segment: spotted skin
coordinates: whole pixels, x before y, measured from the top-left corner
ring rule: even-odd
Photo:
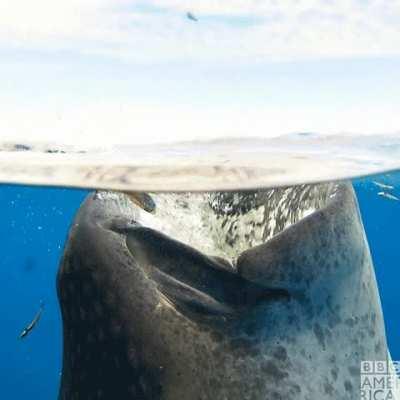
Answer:
[[[216,400],[264,400],[269,399],[302,400],[353,399],[358,397],[360,360],[386,360],[387,349],[381,308],[371,259],[353,190],[349,184],[340,184],[320,209],[278,234],[265,243],[246,250],[236,259],[236,271],[218,258],[209,257],[190,247],[132,221],[136,206],[129,203],[123,195],[89,195],[77,215],[71,229],[57,278],[58,294],[62,313],[64,342],[63,368],[59,400],[110,399],[129,400]]]

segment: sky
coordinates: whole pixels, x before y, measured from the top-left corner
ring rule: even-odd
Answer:
[[[397,109],[400,91],[400,0],[231,0],[227,1],[195,0],[190,1],[158,0],[135,1],[123,0],[83,0],[55,1],[3,0],[0,4],[0,140],[41,140],[70,143],[147,143],[235,136],[273,136],[295,132],[344,133],[400,133],[400,114]],[[187,19],[187,12],[194,14],[198,22]]]

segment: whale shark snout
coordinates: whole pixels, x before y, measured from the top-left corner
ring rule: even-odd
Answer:
[[[352,399],[357,398],[360,384],[360,361],[365,360],[384,360],[388,355],[380,303],[371,259],[354,192],[349,183],[302,186],[253,192],[193,194],[162,194],[153,196],[154,205],[151,215],[123,194],[104,192],[91,193],[81,207],[71,227],[57,279],[57,286],[63,321],[64,352],[60,399],[129,399],[200,400],[231,399]]]

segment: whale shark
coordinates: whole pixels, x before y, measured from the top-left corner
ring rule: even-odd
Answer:
[[[300,399],[354,399],[360,396],[360,365],[364,360],[389,362],[382,310],[371,257],[355,194],[350,183],[339,182],[240,192],[168,193],[151,194],[151,213],[129,195],[111,191],[97,191],[88,195],[72,223],[57,276],[57,289],[63,324],[63,362],[59,400],[93,399],[232,400]]]

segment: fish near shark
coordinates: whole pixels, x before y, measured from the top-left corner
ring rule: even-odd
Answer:
[[[40,320],[44,310],[44,303],[45,302],[41,301],[39,310],[35,315],[33,319],[22,331],[19,336],[20,339],[22,339],[26,338],[37,325],[39,321]]]
[[[191,12],[187,12],[186,15],[187,18],[192,21],[197,22],[198,22],[198,18]]]
[[[360,361],[365,360],[387,360],[388,356],[382,312],[372,263],[354,191],[349,183],[302,186],[253,192],[194,194],[162,194],[152,196],[156,207],[151,215],[122,193],[102,192],[91,193],[82,205],[71,227],[57,279],[57,287],[63,322],[63,367],[59,400],[102,399],[181,400],[354,399],[360,395]],[[195,226],[189,226],[194,207],[201,214]]]

